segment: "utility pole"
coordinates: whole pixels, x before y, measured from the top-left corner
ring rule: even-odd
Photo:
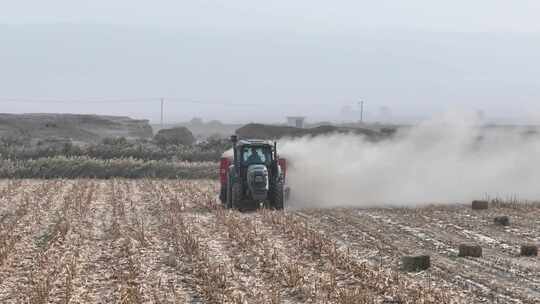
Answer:
[[[360,107],[360,123],[363,123],[363,118],[364,106],[364,102],[362,99],[359,103]]]
[[[161,98],[161,129],[165,128],[164,127],[164,98]]]

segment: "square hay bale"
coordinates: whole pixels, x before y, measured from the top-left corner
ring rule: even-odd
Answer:
[[[408,272],[417,272],[428,269],[431,265],[430,260],[430,256],[428,255],[417,255],[415,256],[403,256],[401,259],[401,269]]]
[[[520,255],[523,256],[538,256],[538,246],[533,244],[527,244],[521,246],[521,250]]]
[[[510,224],[510,218],[507,216],[498,216],[494,218],[494,222],[496,225],[505,226],[509,226]]]
[[[459,251],[458,256],[461,257],[482,257],[482,247],[477,245],[466,244],[462,244],[460,245],[459,246]]]
[[[473,200],[471,206],[473,210],[484,210],[488,209],[489,204],[488,201],[482,200]]]
[[[175,253],[171,250],[172,251],[168,251],[161,254],[161,262],[170,267],[175,268],[179,265],[178,264]]]

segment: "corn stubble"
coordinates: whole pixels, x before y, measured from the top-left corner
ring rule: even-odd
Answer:
[[[412,276],[401,273],[390,265],[372,265],[357,258],[350,249],[310,226],[309,222],[293,213],[264,210],[248,213],[225,210],[216,201],[217,186],[214,181],[142,180],[82,180],[21,181],[2,181],[0,189],[0,302],[7,303],[293,303],[466,303],[459,293],[451,288],[427,287]]]

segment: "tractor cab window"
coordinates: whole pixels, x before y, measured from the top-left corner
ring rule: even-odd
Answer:
[[[264,148],[260,147],[244,147],[242,153],[242,159],[244,163],[249,165],[254,164],[264,164],[268,163],[271,159],[271,152]]]

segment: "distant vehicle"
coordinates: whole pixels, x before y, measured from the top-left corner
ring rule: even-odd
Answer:
[[[224,154],[221,159],[220,166],[220,180],[221,184],[220,199],[226,208],[240,209],[258,207],[262,204],[267,207],[278,209],[284,209],[284,203],[288,198],[290,190],[286,185],[286,174],[287,164],[285,159],[278,156],[277,149],[277,143],[268,141],[253,139],[246,139],[238,140],[238,136],[234,135],[230,137],[233,144],[233,151],[232,155]]]

